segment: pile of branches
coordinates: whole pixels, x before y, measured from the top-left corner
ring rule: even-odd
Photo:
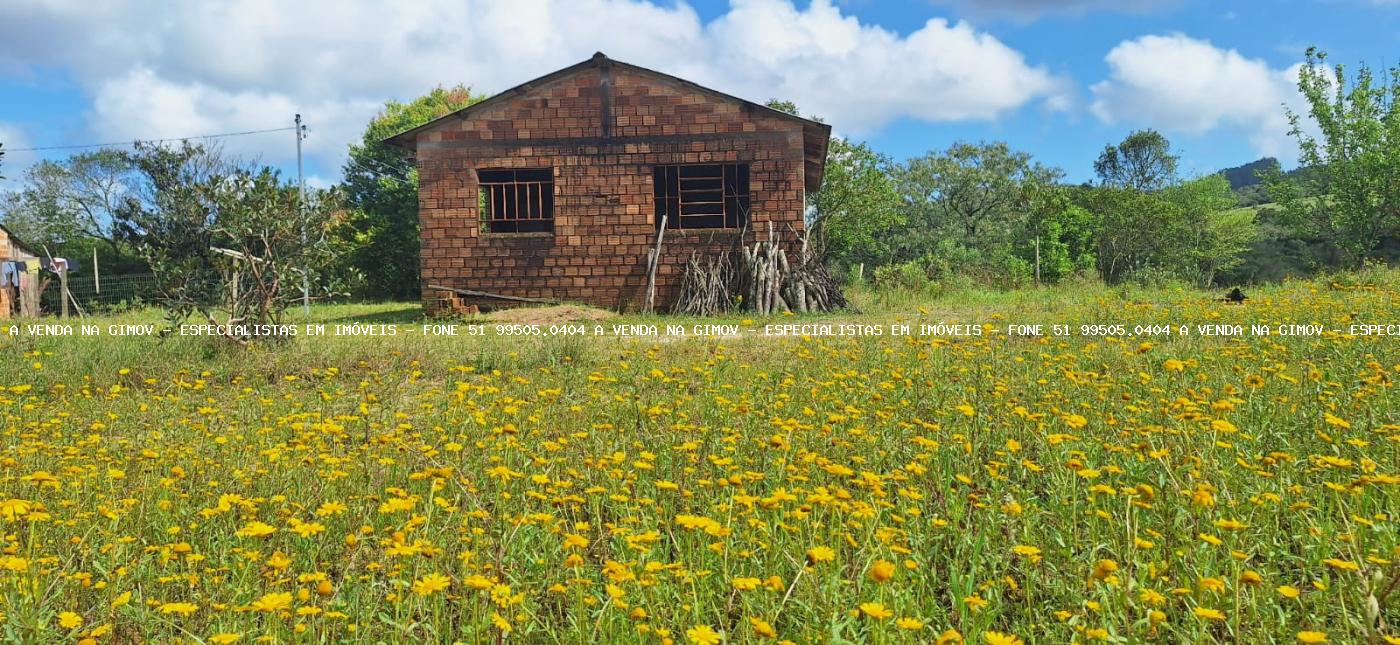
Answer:
[[[729,312],[738,305],[731,288],[735,281],[734,266],[728,251],[715,255],[707,255],[702,258],[696,253],[692,253],[683,272],[678,298],[672,309],[676,313],[705,316]]]
[[[800,248],[795,259],[790,259],[770,221],[767,240],[748,246],[741,245],[735,254],[724,253],[701,260],[693,254],[683,273],[679,297],[673,310],[678,313],[705,315],[726,312],[738,306],[763,316],[786,311],[802,313],[832,311],[846,307],[847,303],[838,280],[832,276],[821,259],[810,252],[807,237],[799,234]]]

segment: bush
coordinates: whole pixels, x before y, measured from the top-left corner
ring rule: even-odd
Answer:
[[[927,291],[933,283],[929,276],[928,269],[922,260],[913,260],[902,263],[882,266],[875,269],[872,276],[872,284],[879,289],[897,289],[911,291]]]

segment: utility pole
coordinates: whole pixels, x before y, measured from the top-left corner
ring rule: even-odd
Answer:
[[[301,240],[304,254],[307,241],[306,218],[306,193],[303,168],[302,141],[306,135],[306,127],[302,122],[301,114],[297,113],[295,119],[297,142],[297,163],[299,190],[299,209],[301,229]],[[302,302],[304,315],[309,315],[309,267],[304,266],[302,270],[303,274],[302,285]]]

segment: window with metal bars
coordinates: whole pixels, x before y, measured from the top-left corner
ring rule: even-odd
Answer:
[[[745,224],[750,206],[749,163],[729,164],[663,165],[654,167],[654,190],[655,224],[659,229],[664,215],[669,229],[741,228]]]
[[[493,233],[554,232],[554,219],[553,170],[549,168],[537,169],[478,169],[477,173],[479,189],[478,204],[483,231]]]

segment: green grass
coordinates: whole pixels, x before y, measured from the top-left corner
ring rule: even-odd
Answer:
[[[657,340],[602,337],[303,337],[245,348],[207,338],[0,337],[0,635],[16,642],[254,641],[523,642],[756,642],[771,632],[798,642],[929,643],[952,631],[972,642],[1294,642],[1305,631],[1325,631],[1333,642],[1374,642],[1386,635],[1367,606],[1396,623],[1400,496],[1397,338],[1340,336],[1097,336],[1092,325],[1397,322],[1400,280],[1390,271],[1260,287],[1245,306],[1226,305],[1211,293],[1079,285],[1004,293],[852,294],[861,312],[751,320],[753,325],[794,320],[981,324],[982,337],[765,338]],[[416,305],[324,305],[297,322],[420,323]],[[1005,338],[1006,323],[1065,324],[1075,333],[1039,338]],[[601,323],[695,324],[701,319],[627,315]],[[158,320],[154,311],[86,321],[101,325]]]

